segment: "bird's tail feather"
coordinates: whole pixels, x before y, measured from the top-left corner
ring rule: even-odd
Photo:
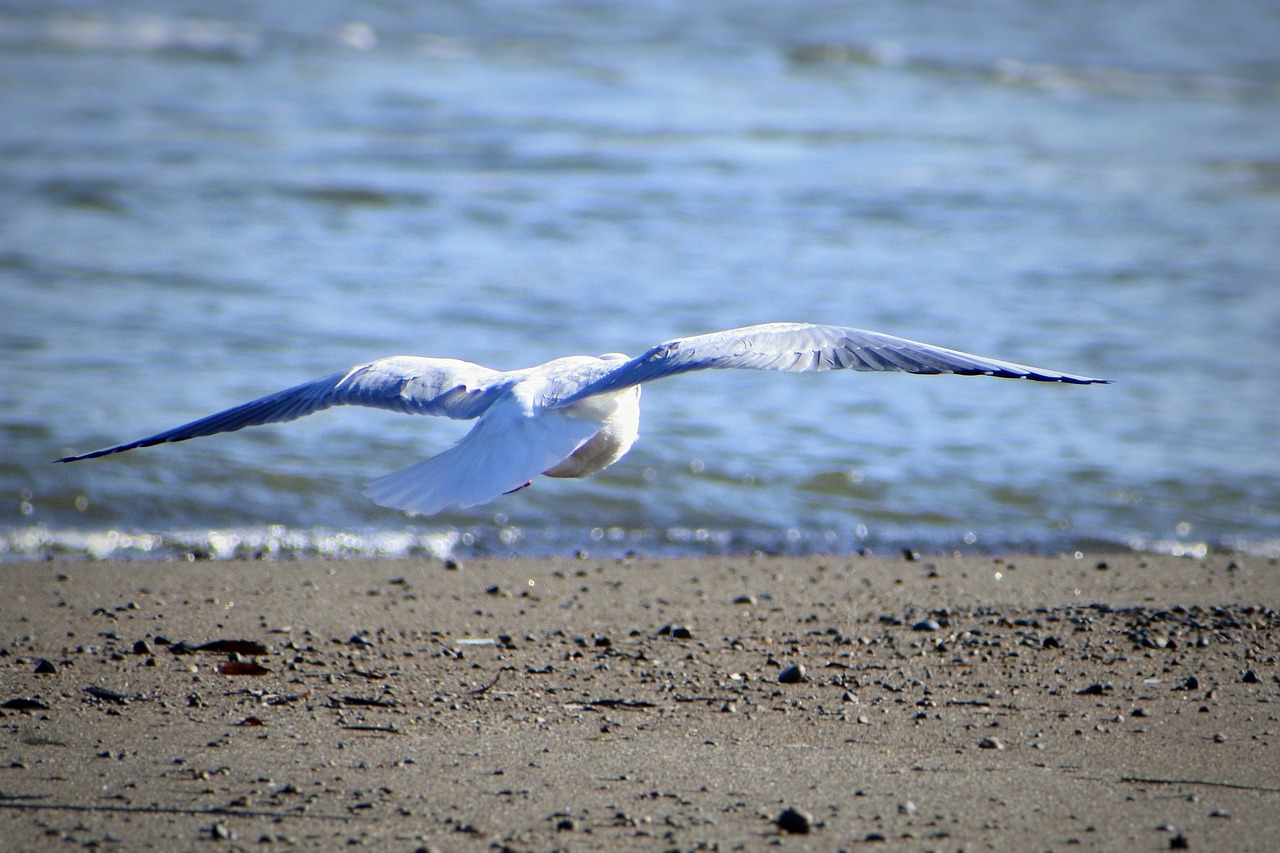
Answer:
[[[560,410],[543,410],[534,415],[519,417],[482,417],[475,427],[453,447],[429,459],[372,481],[364,494],[380,505],[424,515],[436,514],[451,506],[468,507],[483,503],[520,487],[566,458],[599,430],[601,423]]]

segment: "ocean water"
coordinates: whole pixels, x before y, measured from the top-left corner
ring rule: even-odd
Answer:
[[[101,557],[627,552],[1071,551],[1085,548],[1280,554],[1280,52],[1280,6],[1247,2],[939,3],[149,3],[128,0],[94,8],[78,2],[4,5],[0,19],[0,558],[79,554]],[[641,441],[625,460],[588,481],[546,481],[488,505],[423,520],[380,508],[360,496],[364,482],[445,449],[467,425],[345,408],[289,423],[62,466],[51,459],[135,438],[369,359],[397,353],[458,357],[509,369],[572,353],[637,352],[672,337],[773,320],[804,320],[870,328],[1005,359],[1109,378],[1112,386],[1065,387],[979,378],[717,372],[679,377],[647,387]]]

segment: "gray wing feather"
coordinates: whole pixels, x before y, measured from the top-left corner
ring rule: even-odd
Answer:
[[[852,328],[801,323],[770,323],[674,340],[659,345],[621,365],[562,400],[559,405],[567,405],[579,399],[686,372],[708,369],[745,369],[796,372],[839,369],[922,374],[978,375],[1077,384],[1095,384],[1109,381],[1001,361],[876,332]]]
[[[383,359],[293,387],[139,440],[80,455],[64,457],[56,461],[67,462],[98,457],[142,447],[235,431],[248,427],[290,421],[339,405],[357,405],[413,414],[436,415],[459,419],[475,419],[488,408],[505,386],[503,373],[461,360],[397,356]]]

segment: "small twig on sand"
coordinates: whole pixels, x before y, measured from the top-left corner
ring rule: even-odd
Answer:
[[[1178,784],[1207,786],[1275,793],[1280,793],[1280,788],[1274,787],[1249,785],[1245,784],[1206,780],[1171,778],[1154,778],[1130,776],[1123,776],[1119,781],[1129,783],[1156,784],[1176,785]]]
[[[342,815],[330,815],[295,812],[266,811],[234,809],[224,807],[192,808],[149,806],[130,806],[60,803],[0,802],[0,809],[23,810],[52,810],[83,812],[109,812],[139,814],[164,814],[227,817],[261,817],[279,820],[284,819],[330,820],[337,821],[368,820],[373,818]]]
[[[499,670],[488,684],[478,688],[468,691],[469,695],[480,695],[484,693],[494,686],[498,681],[503,671]]]
[[[363,725],[344,725],[340,728],[349,731],[376,732],[400,734],[402,732],[393,726]]]

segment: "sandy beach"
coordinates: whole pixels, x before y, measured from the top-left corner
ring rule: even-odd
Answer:
[[[11,563],[0,565],[0,823],[7,850],[212,848],[438,850],[1274,849],[1280,818],[1280,682],[1280,567],[1271,561],[1225,556],[1199,559],[1132,555],[1076,557],[860,557],[559,560]]]

